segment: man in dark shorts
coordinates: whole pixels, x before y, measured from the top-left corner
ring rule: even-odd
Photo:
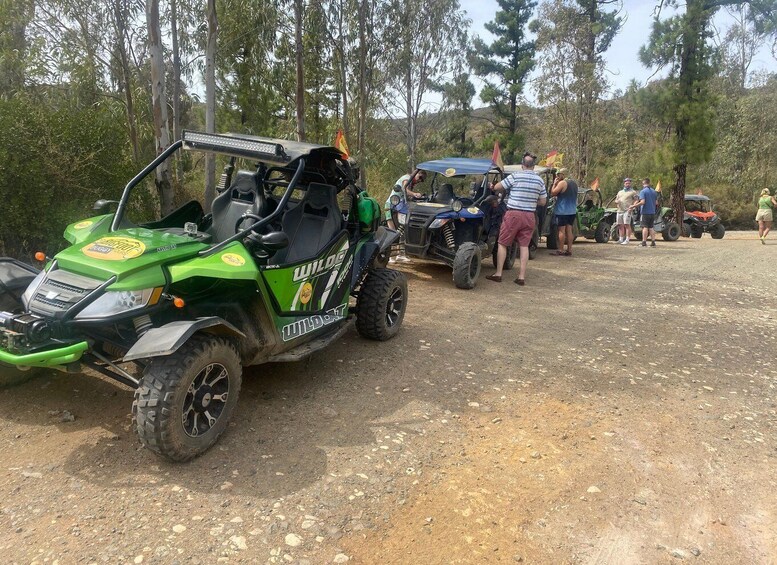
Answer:
[[[571,256],[574,237],[573,227],[577,216],[577,204],[578,186],[575,181],[570,178],[566,178],[567,168],[561,168],[557,170],[556,175],[551,191],[551,196],[555,196],[556,200],[554,208],[554,220],[558,227],[558,249],[555,255],[560,255]],[[565,244],[567,249],[564,249]]]
[[[547,192],[542,178],[534,172],[535,158],[527,153],[522,160],[523,170],[513,173],[492,187],[493,192],[504,192],[509,190],[509,195],[507,199],[507,211],[502,221],[498,240],[497,271],[485,278],[497,282],[501,282],[503,267],[507,254],[508,248],[512,246],[513,242],[517,241],[520,249],[520,261],[519,274],[514,282],[519,285],[524,286],[526,268],[528,263],[529,247],[535,227],[537,206],[543,206],[547,199]]]
[[[631,210],[641,207],[642,247],[647,247],[647,238],[649,234],[651,238],[651,247],[656,248],[654,223],[657,210],[658,193],[651,187],[649,178],[643,178],[643,187],[639,194],[638,200],[631,206]]]

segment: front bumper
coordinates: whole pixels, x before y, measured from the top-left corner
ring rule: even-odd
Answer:
[[[87,341],[84,341],[59,348],[39,352],[24,354],[14,354],[0,349],[0,362],[9,365],[21,367],[30,367],[51,368],[65,365],[79,361],[83,354],[89,347]]]

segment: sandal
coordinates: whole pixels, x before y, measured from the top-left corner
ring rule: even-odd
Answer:
[[[516,278],[514,281],[517,285],[522,286],[526,285],[525,284],[525,280],[520,278]]]
[[[562,255],[567,256],[572,256],[572,255],[571,251],[564,251],[562,254]]]
[[[552,255],[560,256],[564,256],[565,254],[565,252],[560,250],[558,250]]]
[[[502,282],[502,276],[499,276],[495,274],[494,274],[484,277],[487,279],[496,282]]]

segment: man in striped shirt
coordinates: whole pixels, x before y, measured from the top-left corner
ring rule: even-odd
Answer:
[[[541,177],[534,172],[535,157],[527,153],[522,160],[523,171],[513,173],[491,188],[495,192],[503,192],[508,191],[507,205],[508,209],[502,221],[498,240],[497,269],[495,273],[485,278],[497,282],[501,282],[503,267],[507,254],[508,248],[517,240],[520,251],[520,263],[519,274],[514,282],[519,285],[524,286],[526,268],[528,263],[529,247],[536,223],[536,208],[545,204],[547,200],[547,193],[545,185]]]

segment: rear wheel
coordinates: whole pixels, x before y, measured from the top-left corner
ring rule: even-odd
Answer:
[[[407,303],[407,281],[405,275],[397,271],[389,269],[374,269],[369,272],[359,291],[357,302],[357,313],[356,326],[357,330],[363,337],[379,341],[385,341],[394,336],[399,330],[403,320]]]
[[[40,373],[40,369],[33,368],[23,371],[16,368],[4,365],[0,365],[0,389],[17,385],[32,379],[35,376]]]
[[[689,224],[683,222],[681,226],[681,235],[684,237],[690,237],[691,233]]]
[[[503,269],[507,270],[511,270],[514,266],[515,261],[518,256],[519,252],[518,243],[514,242],[508,250],[503,268]],[[492,259],[494,267],[497,268],[498,266],[497,262],[498,262],[497,256],[499,244],[495,242],[492,251]]]
[[[241,384],[242,369],[239,355],[232,343],[223,338],[198,335],[193,337],[173,354],[151,360],[135,393],[132,409],[136,430],[143,445],[162,457],[175,461],[186,461],[204,453],[213,445],[225,430],[236,405]]]
[[[680,226],[676,222],[670,221],[666,225],[662,232],[662,236],[664,240],[669,241],[675,241],[679,239],[681,231]]]
[[[453,272],[453,279],[455,284],[458,288],[467,289],[474,288],[481,270],[481,252],[479,246],[472,242],[467,242],[462,244],[459,248],[454,259]]]
[[[722,239],[725,234],[725,227],[721,224],[716,224],[710,231],[711,237],[714,239]]]
[[[546,239],[546,247],[549,249],[558,249],[558,227],[551,223]]]
[[[597,226],[595,234],[595,241],[598,243],[606,243],[610,239],[611,231],[611,226],[607,221],[601,220]]]

